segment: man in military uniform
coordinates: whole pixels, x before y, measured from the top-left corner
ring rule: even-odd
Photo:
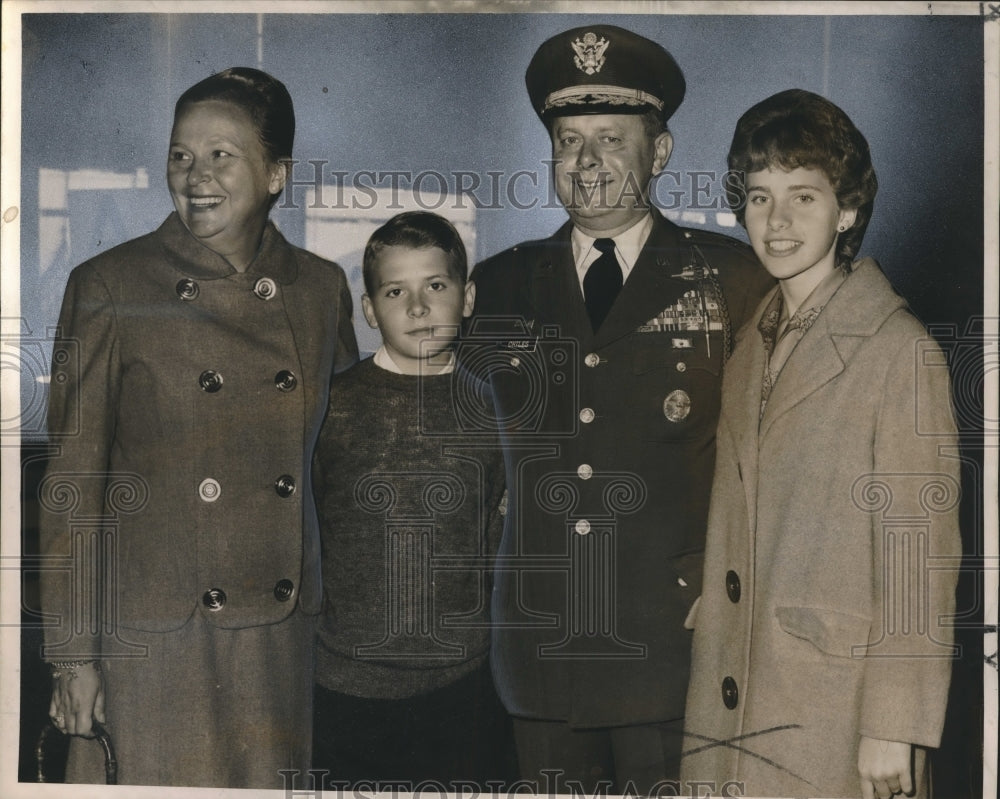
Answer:
[[[713,465],[721,376],[734,333],[772,284],[748,247],[721,235],[677,227],[649,205],[649,181],[666,166],[674,142],[665,124],[684,97],[685,79],[672,57],[660,45],[616,26],[594,25],[563,32],[542,44],[527,69],[526,84],[533,105],[551,135],[555,189],[571,220],[548,239],[523,243],[478,265],[473,275],[478,291],[468,350],[470,367],[489,370],[505,448],[509,501],[494,590],[494,673],[499,692],[514,718],[522,777],[537,780],[539,791],[592,790],[602,782],[616,791],[671,792],[665,781],[677,780],[691,636],[684,623],[700,590],[703,545]]]

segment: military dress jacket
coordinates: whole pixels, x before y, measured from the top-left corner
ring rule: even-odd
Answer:
[[[693,662],[686,717],[682,781],[699,780],[740,783],[739,794],[753,796],[861,796],[857,757],[860,735],[933,747],[939,743],[947,700],[952,647],[951,618],[960,547],[958,524],[959,464],[946,359],[870,258],[859,262],[793,350],[774,385],[761,418],[761,386],[766,354],[757,325],[770,297],[740,334],[725,375],[702,596],[695,621]]]
[[[490,372],[505,455],[509,500],[499,560],[495,572],[493,666],[498,690],[509,712],[524,717],[566,721],[578,727],[605,727],[679,718],[683,715],[691,636],[682,624],[698,592],[727,327],[741,324],[771,283],[747,247],[722,235],[679,228],[655,212],[652,232],[599,332],[592,332],[573,260],[569,223],[549,239],[522,244],[482,262],[474,271],[478,299],[464,348],[470,368]]]
[[[338,266],[290,245],[270,222],[255,260],[243,274],[191,236],[175,213],[157,231],[108,250],[74,269],[67,284],[53,355],[48,421],[53,450],[41,488],[42,609],[56,616],[46,635],[46,658],[62,660],[95,655],[124,637],[119,631],[130,628],[158,633],[179,628],[196,612],[223,629],[279,622],[297,606],[317,614],[321,597],[319,532],[311,491],[311,452],[324,414],[332,375],[357,360],[347,280]]]

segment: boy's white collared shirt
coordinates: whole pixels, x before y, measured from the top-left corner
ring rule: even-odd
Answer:
[[[642,219],[625,231],[614,237],[616,257],[621,268],[624,284],[633,268],[653,227],[653,219],[651,214],[646,214]],[[573,255],[581,291],[583,291],[583,280],[590,266],[601,254],[594,246],[595,238],[584,233],[574,225],[571,235]]]
[[[375,365],[387,371],[397,374],[404,374],[388,353],[383,344],[373,355],[373,360]],[[454,371],[455,361],[454,351],[452,352],[447,363],[435,371],[428,371],[427,374],[435,375],[444,374],[448,374]]]

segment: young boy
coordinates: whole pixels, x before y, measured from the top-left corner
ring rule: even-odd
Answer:
[[[497,438],[491,430],[462,430],[455,405],[486,390],[455,365],[455,346],[463,318],[471,313],[476,288],[467,279],[467,256],[459,234],[447,220],[430,212],[397,214],[371,236],[363,255],[364,315],[384,338],[380,350],[333,381],[328,411],[314,455],[314,480],[323,547],[324,606],[318,638],[313,761],[335,783],[381,780],[410,780],[409,791],[421,782],[502,778],[509,737],[507,717],[494,692],[489,667],[489,557],[495,554],[499,536],[503,469]]]

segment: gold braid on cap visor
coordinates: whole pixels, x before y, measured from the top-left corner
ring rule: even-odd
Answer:
[[[664,108],[664,102],[644,91],[640,90],[608,85],[589,85],[585,86],[574,86],[559,90],[548,95],[541,110],[542,114],[552,109],[580,103],[589,104],[626,105],[631,106],[650,105],[660,112]]]

